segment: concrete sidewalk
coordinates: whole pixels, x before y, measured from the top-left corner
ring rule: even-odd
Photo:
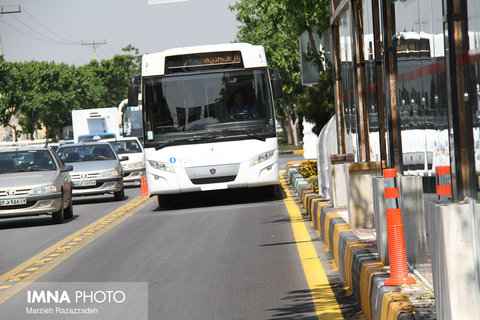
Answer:
[[[390,275],[388,266],[384,265],[378,257],[375,233],[375,229],[356,229],[349,226],[343,217],[346,213],[346,209],[333,208],[330,202],[318,196],[298,172],[295,167],[303,161],[287,164],[286,172],[288,181],[299,197],[304,208],[311,222],[311,227],[315,229],[322,238],[336,265],[348,287],[347,294],[353,294],[361,306],[362,311],[367,319],[379,320],[388,319],[436,319],[434,294],[416,275],[410,274],[416,281],[415,285],[393,286],[385,286],[384,282]]]

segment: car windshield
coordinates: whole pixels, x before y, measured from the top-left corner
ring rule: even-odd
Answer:
[[[50,153],[46,150],[24,150],[22,151],[16,151],[0,152],[0,174],[14,173],[19,172],[42,171],[47,171],[56,170],[56,166],[54,161]]]
[[[141,153],[142,151],[140,144],[135,140],[119,140],[115,141],[109,141],[109,142],[112,146],[117,154],[134,153]]]
[[[59,148],[57,152],[61,158],[65,163],[74,162],[90,161],[111,160],[115,160],[116,158],[115,153],[109,145],[101,144],[91,144],[93,145],[71,146],[63,146]]]

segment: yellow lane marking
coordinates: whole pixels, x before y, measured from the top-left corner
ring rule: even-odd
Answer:
[[[317,254],[316,250],[313,245],[308,231],[302,216],[286,185],[285,177],[281,174],[280,180],[287,197],[284,201],[291,220],[291,224],[296,242],[299,255],[304,271],[307,282],[310,289],[313,302],[318,319],[344,319],[329,282]]]
[[[8,299],[33,282],[34,282],[90,243],[145,207],[155,201],[155,198],[150,198],[138,196],[131,201],[71,235],[58,242],[6,273],[0,276],[0,283],[5,282],[15,283],[11,285],[5,285],[0,287],[0,304],[4,303]],[[102,228],[95,228],[102,224]],[[77,242],[74,245],[72,241]],[[30,273],[26,273],[27,269]]]

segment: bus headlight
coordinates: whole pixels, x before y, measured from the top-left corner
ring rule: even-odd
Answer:
[[[251,166],[253,166],[263,162],[271,158],[274,154],[275,150],[273,150],[263,153],[260,154],[254,157],[251,162]]]
[[[175,172],[173,168],[173,167],[166,163],[158,161],[148,160],[149,164],[154,168],[162,171],[174,173]]]

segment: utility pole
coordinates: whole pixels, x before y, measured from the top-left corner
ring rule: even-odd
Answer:
[[[4,14],[21,13],[21,9],[19,5],[17,10],[5,10],[3,6],[0,6],[0,17]],[[0,55],[3,55],[3,48],[1,40],[1,36],[0,38]]]
[[[106,40],[102,41],[104,42],[97,42],[93,41],[91,42],[87,42],[81,41],[81,45],[87,45],[92,47],[93,49],[93,59],[96,60],[97,60],[96,48],[102,45],[106,44]]]

